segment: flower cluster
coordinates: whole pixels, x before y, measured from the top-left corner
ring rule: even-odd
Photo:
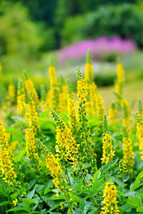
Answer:
[[[35,105],[38,104],[38,95],[35,88],[33,83],[31,79],[26,79],[25,81],[25,85],[27,92],[28,95],[34,103]]]
[[[30,161],[35,162],[33,163],[38,163],[40,166],[40,161],[38,153],[35,142],[35,135],[32,128],[27,128],[26,131],[26,145],[27,155]]]
[[[67,101],[68,114],[69,118],[69,123],[70,129],[72,132],[73,136],[76,136],[77,132],[78,123],[77,119],[78,121],[77,114],[77,110],[75,101],[72,95],[68,94]]]
[[[8,98],[10,105],[13,105],[15,101],[16,92],[15,85],[14,84],[10,84],[8,87]]]
[[[117,110],[116,106],[114,102],[112,102],[111,107],[109,109],[109,124],[114,125],[116,124],[117,116]]]
[[[61,158],[65,160],[66,162],[71,161],[72,167],[76,168],[78,161],[77,157],[78,149],[79,145],[76,142],[71,132],[71,131],[63,121],[53,112],[52,111],[53,116],[56,121],[57,126],[56,133],[57,133],[56,138],[56,151],[60,154]]]
[[[59,95],[59,100],[58,111],[61,112],[67,111],[67,102],[68,90],[68,86],[67,85],[63,85],[62,88],[62,90]]]
[[[123,131],[123,160],[124,162],[123,169],[120,169],[121,171],[124,170],[125,173],[130,173],[132,172],[132,168],[134,165],[134,154],[133,149],[132,142],[129,136],[128,132],[126,128],[124,128]]]
[[[105,37],[101,37],[93,40],[87,40],[81,41],[74,43],[73,44],[62,49],[59,53],[59,61],[62,62],[70,60],[77,60],[84,59],[87,52],[90,47],[91,51],[91,52],[94,59],[98,59],[101,58],[102,60],[103,56],[105,56],[111,53],[121,54],[125,54],[130,53],[136,50],[136,46],[134,42],[132,40],[126,39],[121,39],[120,37],[116,36],[112,38]]]
[[[103,132],[102,145],[103,153],[102,151],[102,156],[101,160],[103,165],[105,162],[105,164],[113,160],[113,158],[115,155],[115,151],[113,149],[113,144],[111,135],[108,133],[107,132],[107,123],[106,116],[104,116],[103,125]]]
[[[26,111],[25,114],[25,122],[26,122],[28,127],[33,129],[34,133],[35,132],[39,130],[38,119],[38,114],[36,110],[35,104],[33,100],[32,100],[30,101],[28,102],[30,103],[26,103],[25,106]]]
[[[50,66],[49,69],[49,77],[50,85],[50,89],[47,94],[47,102],[49,109],[55,110],[56,111],[58,107],[59,99],[59,93],[60,91],[58,85],[58,81],[56,75],[55,68],[54,66]]]
[[[141,160],[143,160],[143,112],[141,100],[139,100],[138,111],[136,117],[137,115],[136,130],[136,134],[139,141],[139,149],[141,157]]]
[[[17,110],[19,115],[24,115],[25,109],[26,96],[25,93],[24,84],[22,79],[20,79],[19,82],[18,86],[17,99]]]
[[[16,182],[16,174],[14,168],[14,167],[11,156],[10,155],[8,142],[5,130],[1,122],[0,123],[0,177],[2,177],[3,181],[9,184],[10,185],[14,185]]]
[[[118,206],[118,202],[116,197],[117,191],[116,186],[113,184],[109,184],[111,183],[106,182],[103,196],[104,200],[102,202],[104,206],[102,207],[102,211],[99,213],[104,214],[109,214],[107,213],[114,214],[118,214],[119,212]]]

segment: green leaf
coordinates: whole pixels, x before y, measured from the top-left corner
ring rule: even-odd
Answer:
[[[131,205],[133,208],[137,208],[142,206],[142,202],[140,196],[138,195],[134,197],[133,196],[129,196],[129,199],[127,200],[127,204]]]
[[[38,192],[39,193],[44,187],[44,185],[35,185],[35,189],[37,193]]]
[[[39,118],[38,124],[39,123],[41,129],[44,130],[50,129],[54,134],[56,131],[56,126],[54,121],[48,118]]]
[[[57,196],[53,196],[47,199],[50,200],[65,200],[65,196],[64,195],[61,195]]]
[[[6,132],[13,134],[12,137],[12,141],[22,141],[23,139],[23,135],[18,129],[11,127],[7,128],[6,127]]]
[[[18,193],[17,191],[16,193],[14,193],[10,195],[12,201],[13,200],[16,198],[17,198],[18,194]]]
[[[40,120],[42,118],[44,118],[49,115],[50,111],[51,110],[48,110],[44,112],[40,115],[39,116]]]
[[[35,189],[32,190],[32,191],[27,194],[27,199],[32,199],[33,196],[35,192]]]
[[[100,169],[96,172],[95,173],[93,177],[95,183],[96,182],[100,176]]]
[[[34,179],[29,182],[29,188],[28,186],[29,189],[36,183],[37,179]]]
[[[86,202],[86,205],[84,207],[84,214],[86,214],[89,210],[90,207],[92,203],[91,202],[89,203]]]
[[[0,206],[3,206],[8,204],[12,204],[12,202],[10,201],[5,201],[1,203],[0,202]]]
[[[116,162],[117,164],[118,159],[115,160],[106,164],[105,166],[101,167],[101,176],[104,174],[110,169],[114,166],[115,166]]]
[[[79,197],[75,195],[71,194],[71,197],[75,202],[86,203],[83,201],[84,200]]]
[[[20,121],[24,122],[24,119],[22,117],[18,116],[12,116],[13,119],[16,119]]]
[[[59,207],[60,205],[60,203],[57,204],[53,207],[49,210],[52,211]]]
[[[14,157],[15,162],[21,162],[26,153],[26,148],[24,148],[20,153],[19,155],[18,153],[18,155]]]
[[[98,210],[96,209],[92,211],[88,214],[96,214],[94,213]]]
[[[143,213],[143,206],[139,207],[135,210],[138,212]]]
[[[143,175],[143,171],[141,171],[137,177],[134,183],[132,185],[131,183],[130,190],[132,191],[136,190],[138,188],[143,185],[143,181],[141,184],[140,182]]]
[[[27,208],[21,207],[16,207],[11,209],[10,209],[6,212],[12,212],[23,211],[27,211],[28,212]]]
[[[81,183],[80,183],[76,185],[72,188],[72,191],[82,191],[81,187],[84,185]]]

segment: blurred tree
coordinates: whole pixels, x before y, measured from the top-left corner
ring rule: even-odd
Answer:
[[[39,48],[42,42],[40,37],[38,33],[38,30],[36,26],[29,18],[27,9],[18,4],[10,5],[5,2],[0,5],[0,54],[2,55],[19,54],[25,56],[33,54],[37,53],[36,52]]]
[[[89,38],[97,38],[102,36],[106,36],[111,37],[116,35],[120,35],[123,39],[127,37],[131,38],[141,47],[143,47],[143,28],[142,30],[143,22],[143,14],[142,12],[138,10],[137,6],[136,6],[129,4],[123,4],[116,6],[110,5],[102,7],[99,7],[95,12],[91,12],[86,14],[80,15],[73,17],[68,18],[65,22],[64,29],[63,27],[62,34],[63,42],[65,45],[69,44],[78,40],[81,40]]]

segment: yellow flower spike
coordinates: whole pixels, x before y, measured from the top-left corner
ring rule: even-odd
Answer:
[[[69,121],[69,125],[71,130],[74,136],[76,134],[77,130],[77,118],[78,120],[77,116],[78,114],[75,101],[70,95],[68,95],[67,102],[68,109]]]
[[[62,87],[62,91],[59,95],[59,99],[58,112],[62,112],[61,113],[65,111],[67,111],[67,101],[68,93],[68,89],[67,85],[63,85]]]
[[[35,143],[35,136],[32,128],[27,128],[26,131],[26,145],[27,155],[30,161],[36,162],[37,164],[37,161],[40,165],[40,159],[37,151],[36,151],[37,149]]]
[[[117,197],[116,199],[117,190],[116,186],[113,184],[109,184],[111,183],[106,182],[104,191],[103,198],[104,198],[102,202],[103,203],[103,207],[101,209],[103,210],[99,213],[102,214],[109,214],[107,213],[117,214],[119,213],[118,204]]]
[[[87,107],[88,105],[88,112],[90,112],[93,117],[97,112],[97,95],[96,90],[97,92],[97,87],[94,82],[90,84],[89,87],[89,99]]]
[[[8,142],[5,130],[1,122],[0,123],[0,176],[4,181],[5,182],[9,184],[10,185],[14,185],[16,182],[16,175],[12,161],[11,155],[10,155]]]
[[[49,69],[49,77],[50,85],[50,89],[47,94],[47,102],[49,109],[51,109],[57,111],[58,111],[59,100],[59,96],[60,90],[58,86],[58,81],[56,75],[55,68],[54,66],[50,66]]]
[[[94,76],[93,72],[93,68],[91,62],[91,51],[89,48],[87,55],[87,62],[85,68],[85,77],[84,78],[87,85],[87,86],[91,84],[93,81]]]
[[[0,61],[0,76],[2,73],[2,63]]]
[[[127,173],[127,174],[132,172],[132,168],[135,163],[134,162],[134,154],[132,144],[132,142],[129,136],[128,130],[125,128],[124,127],[123,134],[123,159],[125,167],[125,173]]]
[[[25,93],[24,84],[22,79],[19,80],[17,95],[17,110],[18,114],[23,116],[25,112],[25,106],[26,98]]]
[[[39,130],[40,128],[38,124],[38,113],[37,113],[34,101],[33,100],[31,101],[30,102],[25,104],[26,113],[25,114],[24,120],[27,124],[29,128],[33,128],[34,133],[35,132]]]
[[[138,109],[138,111],[136,117],[136,121],[137,119],[136,124],[136,135],[139,141],[139,149],[142,162],[143,160],[143,110],[141,100],[139,100]]]
[[[115,105],[115,103],[112,103],[110,108],[109,111],[108,116],[109,114],[109,124],[114,125],[116,124],[117,116],[117,109]]]
[[[35,105],[38,104],[38,95],[35,88],[33,83],[31,79],[27,79],[26,81],[25,79],[25,85],[27,92],[29,95],[31,99],[35,104]]]
[[[122,87],[125,83],[125,76],[123,67],[121,63],[118,63],[117,66],[117,81]]]
[[[104,164],[106,164],[111,161],[112,161],[114,156],[116,155],[114,154],[115,152],[113,149],[113,147],[112,138],[110,134],[106,133],[103,134],[102,145],[103,143],[102,148],[103,150],[102,155],[101,161],[102,159],[102,164],[106,163]]]
[[[102,98],[98,91],[96,91],[96,104],[97,114],[100,120],[102,120],[105,112],[105,108],[104,107]]]
[[[14,84],[10,84],[8,87],[8,99],[10,103],[10,105],[13,105],[15,101],[16,92],[15,87],[15,85]]]

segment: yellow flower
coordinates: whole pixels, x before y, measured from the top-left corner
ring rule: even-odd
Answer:
[[[119,213],[118,204],[117,206],[118,202],[116,197],[117,191],[116,186],[107,182],[106,182],[103,196],[104,200],[102,202],[104,206],[101,209],[103,210],[99,213],[103,214],[107,214],[109,213],[112,214],[117,214]]]
[[[19,115],[24,115],[25,111],[25,105],[26,99],[24,85],[23,80],[20,80],[18,85],[17,100],[17,110]]]
[[[118,63],[117,66],[117,81],[120,85],[124,85],[125,83],[125,78],[124,71],[123,67],[121,63]]]
[[[15,85],[14,84],[10,84],[8,87],[8,99],[11,105],[14,104],[16,94]]]
[[[85,67],[85,75],[84,79],[85,77],[85,81],[88,85],[89,84],[93,82],[93,77],[94,77],[93,73],[93,69],[92,64],[88,63],[87,63]]]
[[[117,116],[117,110],[115,104],[116,103],[112,103],[112,104],[109,110],[109,124],[115,125],[116,124]]]
[[[58,110],[59,100],[59,95],[60,91],[58,85],[58,81],[56,75],[55,68],[54,66],[50,66],[49,69],[49,76],[50,86],[50,90],[48,91],[47,98],[47,102],[49,109],[55,110],[56,111]]]
[[[132,144],[131,138],[130,140],[129,135],[126,129],[123,132],[123,155],[124,167],[123,165],[125,173],[130,173],[132,170],[132,168],[134,164],[134,154]]]
[[[26,145],[27,155],[29,159],[30,160],[34,162],[38,162],[39,165],[41,162],[37,151],[36,151],[37,149],[35,143],[35,136],[32,128],[27,128],[26,131]]]
[[[69,122],[70,128],[74,136],[75,133],[76,135],[77,129],[77,115],[78,115],[76,107],[75,100],[69,95],[68,94],[67,102],[68,108]]]
[[[11,155],[10,155],[8,142],[6,133],[4,128],[1,122],[0,123],[0,178],[1,176],[3,180],[10,185],[13,185],[16,181],[16,175],[12,161]]]
[[[13,201],[14,206],[16,206],[18,201],[17,198],[14,200]]]
[[[27,79],[25,82],[25,85],[27,92],[29,95],[31,99],[34,103],[35,105],[38,104],[38,95],[35,88],[33,83],[31,79]]]
[[[115,154],[114,155],[115,151],[113,149],[112,139],[110,134],[106,133],[104,133],[103,135],[102,144],[103,142],[102,149],[103,149],[102,156],[101,161],[102,159],[102,164],[107,163],[113,160],[113,156],[114,158]]]
[[[96,104],[97,114],[100,120],[101,119],[102,121],[105,112],[105,108],[104,107],[102,98],[98,91],[96,91]]]
[[[33,100],[29,101],[29,103],[26,103],[25,106],[25,111],[26,111],[25,115],[24,120],[27,124],[29,128],[32,128],[34,132],[38,131],[40,128],[38,124],[38,114],[36,110],[35,104]]]
[[[2,73],[2,65],[0,61],[0,76]]]
[[[68,89],[67,85],[63,85],[62,87],[62,91],[59,95],[59,104],[57,108],[58,112],[62,112],[67,111],[67,103]]]

